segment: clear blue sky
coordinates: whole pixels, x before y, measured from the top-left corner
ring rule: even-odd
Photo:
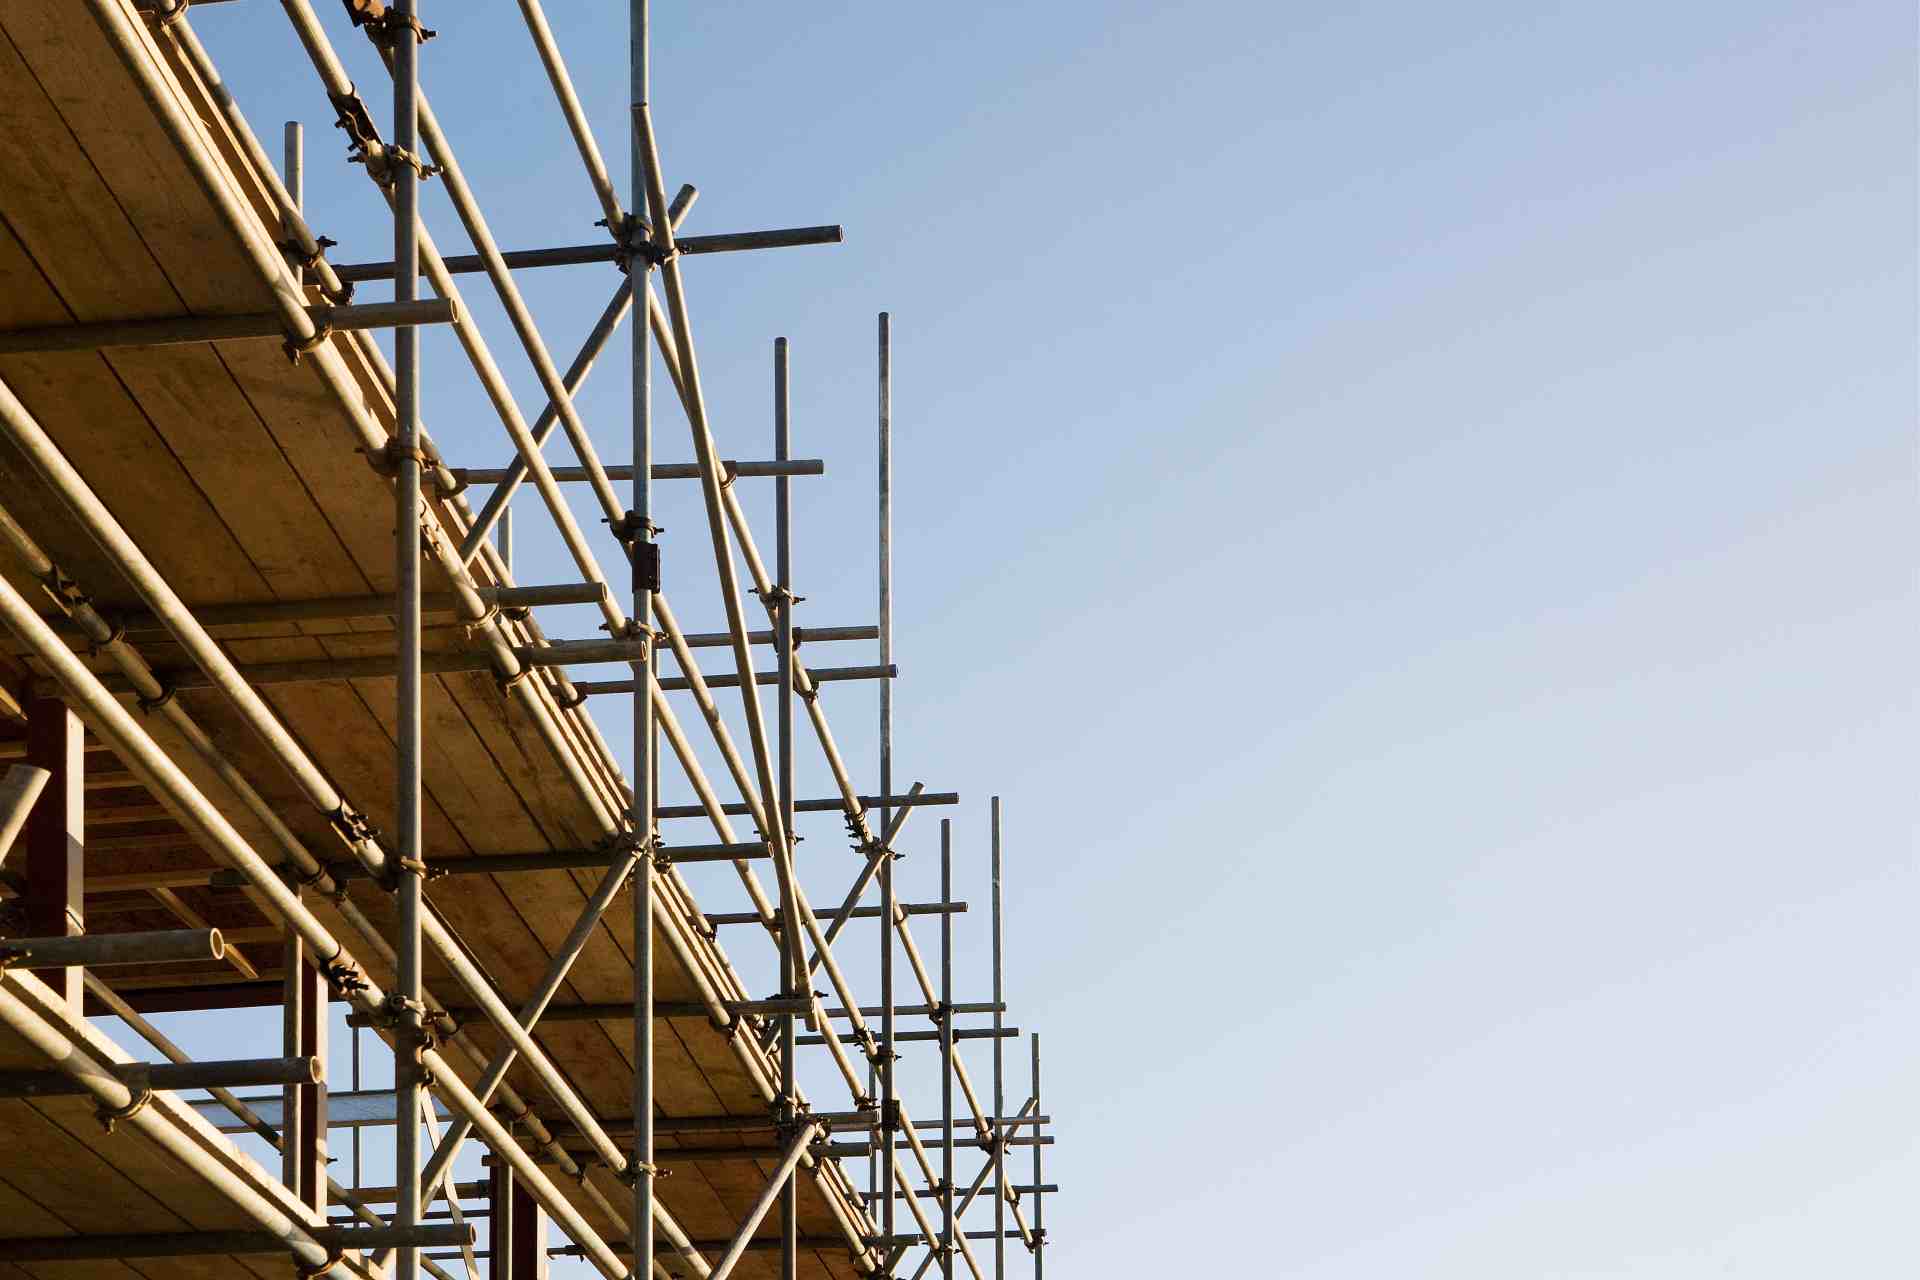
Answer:
[[[798,451],[827,459],[829,477],[799,486],[803,623],[870,620],[874,312],[896,315],[900,771],[961,792],[962,893],[984,908],[985,796],[1007,803],[1013,1021],[1047,1037],[1054,1275],[1268,1274],[1310,1280],[1911,1276],[1920,1266],[1910,1220],[1920,1173],[1920,1004],[1914,985],[1916,206],[1915,13],[1909,3],[1673,5],[657,4],[655,104],[670,182],[701,186],[689,232],[842,222],[846,245],[689,263],[697,333],[724,450],[765,455],[770,339],[793,337]],[[596,210],[511,3],[428,3],[424,79],[507,246],[591,241]],[[263,137],[291,114],[309,123],[310,201],[340,260],[386,257],[387,231],[274,4],[194,12]],[[551,2],[551,15],[613,164],[624,172],[625,6]],[[428,423],[459,461],[496,466],[506,449],[470,379],[437,344]],[[540,275],[532,294],[563,363],[616,281],[606,268]],[[677,490],[665,548],[668,582],[707,581],[702,520]],[[610,362],[582,399],[610,457],[624,457],[625,368]],[[830,694],[844,744],[871,778],[871,692]],[[816,899],[848,871],[832,821],[810,833]],[[933,891],[935,827],[914,820],[909,893]],[[985,913],[965,917],[963,966],[985,998]],[[565,580],[557,550],[528,531],[523,580]],[[689,627],[721,623],[711,591],[679,591]],[[339,35],[370,98],[385,90],[358,44]],[[661,456],[689,457],[679,420],[666,418]],[[439,193],[428,193],[444,244],[462,244]],[[542,402],[519,357],[507,360],[530,412]]]

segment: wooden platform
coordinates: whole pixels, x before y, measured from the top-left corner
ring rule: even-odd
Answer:
[[[88,353],[0,356],[4,378],[189,604],[288,601],[392,589],[392,490],[357,451],[356,415],[390,418],[379,362],[370,342],[341,334],[329,340],[356,373],[356,396],[339,396],[307,361],[295,368],[276,339]],[[8,0],[0,9],[0,329],[102,320],[269,311],[271,295],[84,7],[75,0]],[[163,928],[204,920],[236,940],[225,965],[104,973],[123,995],[167,989],[173,1002],[279,977],[281,948],[275,926],[244,891],[208,884],[214,861],[108,751],[88,756],[87,917],[92,930]],[[490,672],[429,676],[426,696],[425,837],[429,857],[580,848],[598,835],[579,795]],[[147,1229],[228,1221],[167,1160],[129,1136],[104,1137],[85,1103],[0,1104],[0,1236]],[[428,898],[514,1004],[532,989],[598,876],[587,871],[451,877],[431,882]],[[373,678],[269,685],[265,696],[343,794],[381,826],[391,826],[393,683]],[[762,1093],[706,1019],[676,1019],[658,1026],[661,1116],[767,1115]],[[139,604],[127,584],[10,447],[0,443],[0,502],[107,613]],[[190,689],[177,695],[316,855],[340,858],[338,838],[215,692]],[[631,1024],[544,1024],[537,1037],[597,1112],[617,1127],[630,1117]],[[695,1239],[728,1238],[771,1166],[748,1160],[677,1163],[660,1196]],[[390,653],[391,627],[376,620],[222,628],[217,634],[242,663]],[[559,998],[562,1003],[630,1000],[629,906],[616,902]],[[276,221],[258,180],[189,69],[155,44],[154,56],[223,151],[234,182],[270,230]],[[269,851],[256,823],[155,716],[144,721],[241,832]],[[842,1178],[832,1207],[813,1180],[802,1179],[802,1233],[833,1238],[862,1210]],[[140,1275],[282,1274],[285,1258],[136,1265]],[[657,947],[661,1000],[692,1000],[696,992],[664,943]],[[847,1249],[815,1249],[803,1257],[804,1275],[855,1276]],[[68,1277],[127,1274],[123,1263],[15,1267],[9,1274]],[[157,668],[186,667],[185,657],[155,633],[130,637]],[[512,1079],[560,1136],[569,1131],[523,1070]],[[467,635],[446,616],[427,635],[432,650],[463,650]],[[352,896],[374,919],[387,919],[387,897],[362,879]],[[430,964],[427,984],[446,1003],[467,1003],[452,982]],[[460,506],[436,500],[432,514],[447,531],[465,527]],[[772,1277],[776,1255],[750,1254],[737,1274]],[[626,1204],[629,1191],[602,1170],[593,1181],[614,1204]],[[0,758],[19,754],[20,726],[0,722]],[[771,1134],[700,1136],[699,1145],[770,1142]],[[724,956],[702,937],[713,970],[731,979]],[[37,589],[2,555],[0,567],[24,591]],[[625,1235],[577,1199],[610,1241]],[[321,903],[322,919],[351,942],[340,917]],[[684,888],[674,890],[676,910],[698,916]],[[449,587],[429,565],[427,591]]]

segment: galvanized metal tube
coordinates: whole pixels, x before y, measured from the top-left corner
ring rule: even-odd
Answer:
[[[297,238],[303,227],[301,216],[304,194],[303,130],[298,121],[286,121],[283,127],[283,162],[284,188],[290,208],[283,211],[283,229],[293,238]]]
[[[395,448],[389,460],[395,467],[396,778],[395,819],[399,864],[395,982],[399,1016],[393,1039],[395,1058],[395,1225],[404,1232],[420,1224],[420,1111],[424,1092],[419,1056],[424,1046],[422,944],[424,857],[422,846],[422,798],[421,542],[424,507],[421,491],[419,333],[412,326],[395,330]],[[396,0],[397,22],[389,27],[393,73],[394,146],[407,157],[419,154],[419,116],[417,0]],[[409,159],[392,166],[394,186],[395,299],[408,304],[417,296],[419,277],[419,176]],[[394,1253],[394,1280],[415,1280],[419,1271],[418,1247],[402,1242]]]
[[[682,254],[688,255],[843,243],[845,233],[840,225],[819,225],[746,232],[695,235],[677,239],[676,246]],[[520,269],[593,264],[615,262],[627,249],[619,244],[597,243],[593,244],[505,252],[500,256],[509,268]],[[341,265],[338,269],[340,278],[347,281],[384,280],[391,274],[389,263],[367,262]],[[477,254],[447,257],[447,269],[458,275],[485,272],[486,261]]]
[[[877,324],[878,378],[878,593],[879,661],[884,666],[892,663],[891,628],[891,329],[889,313],[881,312]],[[880,1043],[881,1113],[884,1144],[890,1149],[893,1129],[898,1123],[893,1063],[895,1033],[893,971],[894,946],[892,922],[897,903],[892,869],[893,855],[883,845],[877,857],[883,922],[880,932],[880,981],[882,1000]],[[883,799],[892,795],[892,683],[882,682],[879,689],[879,789]],[[894,1161],[890,1153],[881,1163],[880,1189],[883,1234],[889,1238],[895,1234]],[[882,801],[881,824],[884,831],[890,824],[891,808]]]
[[[312,1056],[171,1063],[122,1063],[111,1068],[131,1084],[172,1091],[261,1086],[311,1084],[322,1079],[320,1060]],[[64,1071],[50,1069],[0,1069],[0,1099],[79,1095],[88,1090]]]
[[[1035,1280],[1043,1280],[1045,1235],[1044,1228],[1044,1194],[1036,1189],[1034,1198],[1033,1242],[1031,1246]],[[1040,1111],[1042,1105],[1040,1035],[1035,1031],[1031,1037],[1031,1096],[1036,1114]],[[1042,1162],[1043,1143],[1035,1142],[1032,1147],[1032,1183],[1037,1188],[1044,1185]]]
[[[655,1245],[656,1165],[653,920],[657,890],[650,854],[658,832],[655,789],[657,774],[655,701],[662,696],[649,687],[657,672],[657,652],[645,671],[636,672],[632,827],[646,852],[634,877],[634,1076],[632,1106],[635,1123],[630,1157],[634,1176],[630,1242],[636,1270],[652,1267]],[[632,563],[635,615],[643,630],[651,631],[658,583],[645,580],[656,560],[650,560],[653,531],[651,519],[652,437],[652,363],[647,323],[635,322],[631,340],[631,493],[635,523]],[[645,104],[650,92],[650,0],[631,0],[629,64],[630,103]],[[644,205],[639,163],[634,162],[629,173],[635,210]],[[651,264],[635,260],[629,265],[629,288],[633,272],[640,273],[643,290],[650,290]],[[626,229],[611,211],[607,230],[618,240]],[[630,122],[630,158],[638,151]]]
[[[216,316],[175,316],[0,330],[0,354],[89,351],[129,347],[147,347],[282,337],[287,331],[279,312]],[[311,324],[341,332],[425,324],[458,324],[463,319],[456,305],[449,300],[411,300],[346,306],[317,305],[304,308]]]
[[[610,234],[617,238],[622,234],[623,212],[595,139],[539,0],[520,0],[520,7],[535,45],[607,222]]]
[[[824,459],[794,459],[780,464],[765,460],[748,460],[722,459],[722,465],[728,475],[738,478],[775,478],[779,476],[817,476],[826,474]],[[468,485],[497,485],[505,482],[512,468],[453,467],[448,470],[457,483]],[[698,480],[698,465],[691,463],[655,463],[650,467],[653,480]],[[552,467],[552,475],[561,483],[580,483],[589,479],[583,467]],[[631,464],[603,464],[603,470],[610,480],[632,480],[634,469]]]
[[[1002,819],[1001,798],[996,795],[990,799],[990,913],[993,1021],[992,1026],[996,1033],[1003,1029],[1004,990],[1002,890]],[[1004,1102],[1004,1041],[996,1034],[992,1042],[993,1082],[993,1119],[996,1141],[991,1156],[991,1168],[995,1185],[994,1248],[994,1280],[1004,1280],[1005,1262],[1005,1217],[1007,1186],[1004,1163]]]
[[[778,659],[778,736],[779,803],[790,859],[795,848],[792,836],[794,827],[793,648],[790,480],[782,476],[775,481],[776,527],[776,587],[779,599],[776,630]],[[786,337],[779,337],[774,345],[774,457],[781,462],[789,457],[791,440],[789,347]],[[779,1019],[781,1068],[781,1120],[790,1126],[797,1116],[795,1017],[790,1011]],[[781,1274],[784,1280],[797,1280],[798,1252],[798,1208],[796,1179],[784,1178],[781,1193]],[[781,948],[781,995],[791,997],[801,976],[791,948]]]
[[[204,928],[34,937],[18,936],[0,939],[0,955],[20,959],[31,958],[35,969],[74,966],[92,967],[134,964],[218,961],[225,956],[225,944],[218,929]]]
[[[796,812],[844,812],[844,802],[839,796],[796,800]],[[698,818],[707,816],[707,810],[701,805],[663,805],[657,807],[656,816],[662,819]],[[918,799],[919,805],[952,805],[961,802],[957,792],[942,792],[925,794]],[[751,816],[754,807],[744,803],[726,803],[721,810],[728,816]],[[861,796],[856,798],[864,808],[878,808],[881,796]],[[893,803],[897,805],[906,803],[907,796],[894,796]]]
[[[816,683],[834,683],[894,679],[898,669],[869,666],[817,669],[811,674]],[[577,693],[591,695],[636,692],[638,681],[576,681],[572,682]],[[658,687],[667,692],[687,692],[694,688],[692,681],[689,677],[664,677],[658,681]],[[702,676],[706,688],[730,688],[740,686],[738,677],[729,673]],[[777,688],[791,681],[777,671],[755,673],[755,684]],[[592,659],[571,658],[561,655],[565,661],[588,661]]]
[[[952,914],[944,912],[941,917],[941,971],[940,1022],[943,1110],[942,1114],[943,1158],[941,1193],[943,1220],[942,1274],[945,1280],[952,1280],[952,1257],[955,1234],[953,1189],[954,1173],[953,1089],[954,1067],[954,1031],[952,1010]],[[941,899],[944,905],[952,901],[952,853],[951,820],[943,819],[941,825]]]

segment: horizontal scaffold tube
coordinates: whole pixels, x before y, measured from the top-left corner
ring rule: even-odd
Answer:
[[[293,622],[366,619],[392,616],[395,609],[393,593],[294,600],[192,605],[193,616],[205,627],[248,626]],[[605,589],[597,583],[481,588],[477,591],[483,603],[503,610],[545,605],[598,603]],[[146,610],[115,610],[113,621],[130,634],[166,630],[164,622]],[[422,594],[422,614],[459,613],[463,602],[452,592],[427,592]],[[63,624],[59,615],[51,616],[57,629]]]
[[[843,228],[836,224],[748,232],[722,233],[676,237],[676,248],[683,254],[696,254],[842,243],[844,238]],[[529,268],[614,262],[624,250],[611,242],[585,245],[505,252],[500,256],[508,268]],[[391,262],[343,263],[337,270],[341,279],[354,282],[392,280],[394,268]],[[480,273],[487,269],[485,258],[475,255],[445,258],[446,268],[453,273]]]
[[[278,312],[222,316],[183,316],[0,330],[0,354],[85,351],[122,347],[139,347],[239,340],[285,336],[284,322]],[[319,335],[339,331],[459,323],[458,308],[449,299],[345,306],[309,306],[305,310]],[[298,355],[300,349],[289,337],[289,349]]]
[[[72,966],[96,967],[135,964],[217,961],[225,957],[225,943],[218,929],[206,928],[33,937],[11,937],[0,941],[0,957],[10,961],[29,961],[35,969]]]
[[[130,1063],[112,1068],[131,1086],[167,1090],[223,1088],[315,1083],[322,1079],[321,1061],[313,1056],[176,1063]],[[66,1073],[55,1070],[0,1069],[0,1098],[15,1098],[77,1095],[88,1090]]]
[[[722,465],[731,477],[778,477],[817,476],[826,473],[823,459],[795,459],[786,461],[747,461],[723,460]],[[514,474],[513,468],[483,468],[453,467],[448,470],[457,483],[464,485],[495,485],[507,482]],[[655,463],[649,469],[653,480],[693,480],[699,478],[697,463]],[[566,483],[579,483],[591,480],[584,467],[552,467],[554,479]],[[609,480],[632,480],[634,469],[630,464],[606,464],[603,469]]]

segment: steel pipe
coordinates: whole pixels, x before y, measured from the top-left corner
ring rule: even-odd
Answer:
[[[102,1261],[279,1253],[288,1250],[286,1241],[272,1232],[211,1230],[167,1233],[122,1234],[0,1238],[0,1262],[13,1263]],[[423,1224],[412,1227],[324,1226],[308,1228],[316,1242],[333,1248],[361,1250],[405,1244],[415,1247],[439,1247],[472,1244],[474,1229],[468,1224]]]
[[[300,351],[295,339],[288,336],[282,315],[276,312],[223,316],[183,316],[0,330],[0,354],[88,351],[125,347],[141,347],[279,337],[287,338],[291,350]],[[449,300],[405,301],[344,306],[308,306],[304,310],[317,333],[462,322],[457,306]]]
[[[815,669],[811,674],[818,683],[876,680],[886,681],[898,677],[898,667],[859,666],[853,667]],[[575,690],[588,696],[632,692],[638,687],[635,681],[573,681]],[[684,692],[693,689],[690,677],[661,677],[658,682],[660,689],[670,692]],[[704,682],[709,689],[739,687],[739,677],[727,674],[703,675]],[[780,671],[755,672],[755,684],[778,687],[783,683]]]
[[[863,809],[879,808],[884,802],[899,806],[912,798],[916,805],[950,805],[959,803],[959,793],[928,793],[915,798],[907,796],[859,796],[858,800]],[[839,812],[845,808],[839,797],[798,800],[795,804],[796,812]],[[663,819],[676,818],[697,818],[707,816],[705,809],[695,804],[656,807],[656,817]],[[729,803],[723,806],[723,812],[729,816],[752,816],[752,808],[744,803]]]
[[[112,1068],[124,1081],[136,1087],[170,1090],[220,1088],[315,1083],[323,1078],[319,1058],[294,1057],[175,1063],[121,1063]],[[57,1070],[12,1069],[0,1071],[0,1099],[79,1095],[89,1092],[85,1086],[66,1073]]]
[[[206,928],[0,939],[0,954],[16,962],[31,958],[34,969],[74,966],[97,967],[132,964],[218,961],[225,957],[225,946],[219,929]]]
[[[785,461],[740,461],[726,459],[721,463],[730,476],[737,478],[816,476],[825,474],[825,462],[820,459],[797,459]],[[512,468],[486,468],[452,467],[448,472],[463,486],[505,484],[514,473]],[[654,463],[649,468],[652,480],[695,480],[699,478],[698,465],[693,463]],[[581,483],[591,479],[582,467],[552,467],[554,479],[564,483]],[[636,468],[629,464],[605,464],[602,469],[610,480],[633,480]]]
[[[379,594],[282,601],[195,605],[191,612],[202,627],[249,626],[290,622],[345,620],[391,617],[395,608],[392,594]],[[606,588],[594,583],[479,588],[478,595],[485,605],[502,610],[564,604],[599,604]],[[116,610],[113,621],[129,634],[166,631],[166,622],[148,610]],[[448,592],[422,592],[421,603],[422,615],[457,613],[463,608],[459,594]],[[50,615],[56,626],[60,625],[60,615]]]
[[[676,249],[688,255],[843,243],[845,233],[840,225],[814,226],[676,237]],[[501,257],[507,267],[518,269],[614,262],[628,251],[619,244],[598,243],[594,244],[503,252]],[[391,278],[391,263],[370,262],[342,265],[336,268],[342,281],[381,280]],[[447,271],[457,274],[472,274],[487,271],[486,261],[480,254],[445,258]]]
[[[764,920],[753,912],[735,913],[707,913],[705,919],[709,926],[726,926],[750,924],[764,924]],[[937,903],[915,903],[911,904],[898,904],[898,908],[910,915],[935,915],[947,912],[966,913],[967,903],[955,903],[951,907]],[[848,919],[876,919],[882,916],[881,908],[876,907],[857,907],[846,913]],[[879,1017],[879,1008],[862,1006],[862,1016]]]

